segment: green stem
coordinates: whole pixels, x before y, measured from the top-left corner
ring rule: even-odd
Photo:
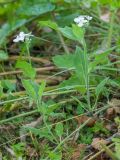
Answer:
[[[30,64],[31,64],[31,60],[29,47],[29,42],[30,44],[29,40],[26,40],[25,44],[26,42],[26,47],[28,59]]]
[[[43,116],[43,121],[46,127],[53,138],[57,143],[58,145],[59,142],[58,141],[50,129],[46,121],[45,116],[44,114]]]
[[[18,118],[25,117],[25,116],[29,116],[30,115],[38,112],[37,108],[36,110],[35,110],[25,113],[18,115],[15,116],[7,119],[1,120],[0,123],[1,124],[14,120]]]
[[[97,95],[93,108],[92,109],[94,110],[96,108],[98,100],[98,96]]]
[[[93,160],[97,159],[98,156],[106,150],[103,149],[101,150],[89,158],[88,160]],[[114,146],[114,143],[113,143],[108,146],[109,148]]]
[[[103,148],[108,155],[109,155],[112,160],[119,160],[115,155],[111,149],[108,149],[110,148],[105,145],[101,143],[102,148]]]
[[[87,92],[87,101],[89,109],[90,112],[91,110],[91,105],[90,100],[90,96],[89,83],[89,69],[88,71],[89,67],[89,59],[87,58],[89,58],[87,53],[87,49],[85,40],[83,40],[84,56],[85,68],[85,80]]]
[[[112,39],[113,29],[115,16],[115,11],[112,11],[111,14],[110,22],[110,26],[108,34],[107,47],[110,48],[111,46]]]
[[[37,109],[34,110],[26,113],[23,113],[19,115],[17,115],[13,117],[11,117],[7,119],[1,120],[0,123],[1,124],[14,120],[18,118],[19,118],[23,117],[28,116],[35,113],[39,113],[39,110]],[[56,104],[50,105],[49,108],[51,108],[57,105],[59,105],[66,104],[64,103],[75,101],[72,99],[67,99],[69,100],[65,100],[60,102]]]
[[[78,92],[75,90],[65,90],[67,91],[53,92],[47,92],[49,93],[45,92],[44,91],[43,96],[49,96],[56,95],[60,95],[64,94]],[[23,96],[25,97],[15,98],[17,99],[8,100],[1,102],[0,101],[0,105],[3,105],[9,103],[13,103],[17,101],[20,101],[29,99],[29,97],[27,96]]]

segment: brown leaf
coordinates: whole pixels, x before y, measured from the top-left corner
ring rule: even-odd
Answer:
[[[109,103],[110,106],[113,107],[120,107],[120,100],[115,98],[111,99],[111,101]]]
[[[83,124],[84,122],[85,124],[85,120],[86,121],[90,118],[91,118],[86,125],[86,126],[91,127],[95,124],[96,120],[93,118],[89,117],[85,115],[82,115],[76,118],[76,119],[79,125]]]
[[[120,114],[120,100],[119,100],[115,98],[114,98],[109,102],[110,108],[107,109],[106,114],[106,118],[108,119],[112,119],[117,115],[115,114]]]
[[[114,107],[114,110],[116,114],[120,114],[120,107]]]
[[[101,150],[102,149],[101,144],[105,144],[105,146],[108,142],[105,140],[101,138],[94,138],[91,145],[92,145],[93,148],[97,150]]]
[[[114,108],[108,108],[106,112],[106,117],[107,119],[111,119],[114,118],[114,113],[115,115]]]
[[[113,126],[110,124],[106,124],[105,127],[107,130],[111,131]]]
[[[81,154],[85,151],[86,145],[86,144],[78,144],[77,147],[71,157],[71,160],[79,160],[79,158],[83,155]]]

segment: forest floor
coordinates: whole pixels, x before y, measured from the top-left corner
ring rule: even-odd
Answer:
[[[117,5],[113,1],[104,3],[102,1],[90,2],[91,6],[87,10],[83,1],[79,2],[56,1],[46,2],[31,0],[28,4],[26,0],[24,2],[20,1],[0,2],[0,15],[1,17],[0,22],[1,26],[0,33],[1,40],[0,41],[0,160],[81,160],[120,160],[120,68],[120,61],[119,14],[119,1]],[[84,20],[81,23],[79,15],[83,15]],[[71,6],[78,5],[77,9]],[[76,22],[76,16],[80,22]],[[89,14],[89,18],[84,16]],[[13,16],[15,12],[15,16],[12,20]]]

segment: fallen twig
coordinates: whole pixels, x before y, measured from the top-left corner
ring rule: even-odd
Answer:
[[[103,148],[102,150],[101,150],[88,159],[88,156],[83,159],[84,160],[92,160],[96,159],[99,155],[105,151]],[[115,145],[114,144],[113,142],[112,144],[111,144],[108,146],[109,148]]]
[[[48,64],[48,65],[52,63],[47,59],[45,58],[31,57],[30,56],[31,61],[33,61],[39,63],[39,62],[44,64]],[[24,56],[12,56],[8,58],[7,61],[10,61],[8,60],[13,61],[20,59],[27,60],[28,60],[28,57]]]
[[[106,150],[105,149],[101,149],[101,150],[92,156],[88,159],[89,155],[84,158],[84,160],[92,160],[96,158],[102,153]],[[118,132],[114,134],[110,137],[105,140],[109,143],[112,141],[112,138],[120,136],[120,132],[119,134]],[[111,144],[106,147],[110,147],[109,148],[115,145],[114,144],[114,143]],[[86,147],[88,148],[87,149],[91,148],[93,146],[90,145]],[[96,143],[97,143],[97,142],[96,141]],[[92,154],[92,153],[91,152],[91,154]]]
[[[17,70],[13,71],[8,71],[0,73],[0,76],[13,75],[20,74],[24,73],[20,70]],[[53,66],[50,66],[50,67],[36,68],[35,67],[36,72],[41,72],[39,73],[46,71],[50,71],[58,69],[57,68]]]

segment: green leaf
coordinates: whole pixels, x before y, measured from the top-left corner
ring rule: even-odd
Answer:
[[[22,80],[23,87],[24,87],[27,93],[31,99],[36,100],[37,100],[37,95],[34,84],[33,84],[31,80]]]
[[[94,61],[98,64],[107,64],[109,61],[108,54],[109,56],[110,52],[103,52],[105,53],[97,54],[96,53],[95,57]]]
[[[87,84],[84,82],[86,82],[88,71],[88,61],[87,54],[82,51],[78,46],[76,49],[76,50],[74,62],[75,68],[76,73],[79,78],[79,80],[80,78],[82,83],[80,84],[84,85]]]
[[[69,39],[73,40],[77,40],[75,35],[74,35],[73,31],[71,27],[67,27],[67,26],[63,28],[59,28],[59,29],[63,35]]]
[[[75,35],[76,39],[77,40],[83,44],[84,35],[85,31],[84,28],[82,28],[74,24],[73,23],[72,28],[73,34]]]
[[[76,113],[79,114],[77,115],[84,114],[84,110],[81,105],[82,105],[82,103],[78,105],[76,111]]]
[[[3,94],[3,87],[1,83],[1,80],[0,82],[0,98]]]
[[[94,71],[95,70],[97,65],[102,65],[110,63],[109,62],[108,54],[109,56],[110,52],[108,52],[106,51],[106,52],[98,54],[99,53],[94,53],[96,54],[92,57],[94,58],[93,62],[91,62],[89,67],[90,71]]]
[[[101,132],[105,134],[108,134],[109,132],[104,126],[103,122],[96,122],[95,124],[91,129],[92,132],[96,133],[100,133]]]
[[[50,152],[49,154],[49,158],[52,160],[62,160],[62,153],[60,152]]]
[[[63,135],[63,123],[58,123],[55,128],[55,131],[56,133],[59,137]]]
[[[104,91],[104,88],[107,83],[109,79],[110,78],[106,78],[98,84],[95,90],[96,96],[98,97],[101,93],[102,92]]]
[[[82,92],[80,93],[84,94],[86,89],[85,88],[85,84],[82,78],[81,80],[76,74],[73,74],[69,79],[65,80],[64,81],[60,83],[60,87],[65,87],[67,89],[77,89],[75,90]]]
[[[50,20],[46,21],[39,21],[39,24],[42,26],[46,26],[55,30],[58,30],[58,26],[57,23],[53,22]]]
[[[18,143],[13,145],[12,144],[12,148],[15,153],[17,157],[21,157],[23,155],[25,148],[25,143]]]
[[[73,54],[68,54],[70,55],[64,54],[66,55],[58,55],[52,58],[54,63],[57,67],[69,69],[72,68],[74,68],[74,59],[75,55]]]
[[[0,61],[7,60],[8,59],[8,55],[5,51],[1,50],[0,51]]]
[[[48,12],[53,11],[55,8],[55,6],[50,3],[43,3],[39,4],[40,3],[33,5],[28,5],[22,6],[19,10],[18,8],[17,14],[29,16],[36,16],[41,15]]]
[[[78,41],[82,43],[83,45],[84,32],[86,31],[82,28],[78,27],[78,26],[73,24],[72,27],[71,29],[71,27],[67,27],[67,26],[63,28],[59,28],[59,29],[64,36],[72,40]]]
[[[8,90],[8,92],[10,92],[15,91],[16,87],[16,85],[9,80],[5,79],[7,80],[1,80],[1,84],[3,88]]]
[[[31,78],[35,78],[36,74],[36,73],[35,69],[30,65],[32,64],[27,63],[29,62],[19,60],[18,62],[17,60],[16,67],[16,68],[20,68],[23,72],[24,76]]]
[[[41,98],[42,96],[46,85],[46,81],[43,80],[41,83],[40,87],[39,85],[38,95],[41,100]]]
[[[111,86],[114,87],[120,87],[120,83],[118,82],[117,81],[117,80],[108,79],[110,80],[108,81]]]
[[[120,138],[119,138],[115,137],[117,138],[112,138],[112,141],[120,144]]]
[[[52,135],[51,137],[50,129],[51,131],[51,127],[49,125],[49,129],[45,127],[40,129],[35,128],[31,127],[25,127],[24,129],[29,131],[33,134],[37,136],[39,136],[39,138],[45,138],[51,141],[52,143],[54,139]]]
[[[23,25],[27,22],[29,21],[25,19],[20,19],[22,20],[18,20],[11,22],[13,23],[6,23],[1,27],[0,32],[0,37],[2,37],[0,40],[0,46],[5,40],[5,38],[15,30]]]
[[[88,67],[87,69],[88,65],[87,67],[88,63],[88,60],[86,56],[82,50],[78,47],[77,46],[75,54],[63,55],[58,55],[54,57],[53,58],[54,64],[59,67],[62,68],[71,69],[71,68],[75,69],[76,74],[67,80],[63,81],[61,84],[61,86],[71,86],[78,85],[81,87],[78,87],[81,92],[84,93],[85,89],[85,83],[86,77],[88,73]]]

